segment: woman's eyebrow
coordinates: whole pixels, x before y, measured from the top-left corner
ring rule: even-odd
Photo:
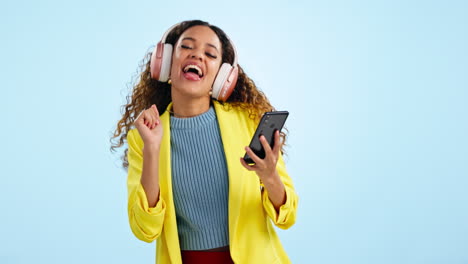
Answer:
[[[182,41],[187,40],[195,42],[196,40],[195,38],[191,37],[186,37],[182,39]],[[207,45],[214,48],[215,49],[219,52],[217,47],[213,44],[209,43],[205,44]]]
[[[219,52],[216,46],[210,43],[207,43],[207,45],[213,47],[215,49],[217,49],[215,50]]]
[[[195,39],[191,37],[186,37],[182,39],[182,41],[185,40],[195,41]]]

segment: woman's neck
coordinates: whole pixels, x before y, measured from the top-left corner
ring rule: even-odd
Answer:
[[[202,97],[204,98],[195,99],[191,98],[187,100],[184,100],[180,98],[172,98],[172,106],[169,110],[174,117],[182,118],[186,118],[193,117],[200,115],[208,111],[210,106],[211,100],[209,97]]]

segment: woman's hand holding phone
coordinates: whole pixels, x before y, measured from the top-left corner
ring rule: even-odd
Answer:
[[[286,194],[285,187],[277,171],[276,166],[279,158],[279,154],[282,144],[280,141],[279,131],[277,129],[274,134],[274,145],[273,150],[264,136],[260,136],[260,141],[265,151],[265,158],[263,159],[259,158],[249,147],[244,147],[247,153],[256,164],[248,165],[242,156],[239,160],[245,168],[250,171],[255,171],[260,180],[263,184],[268,193],[268,196],[278,213],[280,208],[286,201]]]
[[[265,151],[265,157],[266,158],[262,159],[255,154],[249,146],[245,147],[246,152],[255,163],[250,165],[241,157],[240,160],[242,164],[247,170],[251,171],[255,171],[258,176],[263,183],[267,183],[271,181],[274,177],[280,177],[277,175],[276,166],[278,161],[280,149],[281,149],[282,145],[280,141],[280,135],[277,129],[274,134],[274,145],[273,150],[263,134],[260,137],[260,141]]]

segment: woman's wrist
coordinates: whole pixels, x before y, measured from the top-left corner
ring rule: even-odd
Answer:
[[[268,189],[272,187],[275,187],[283,185],[283,184],[276,170],[275,170],[272,175],[269,175],[265,177],[261,177],[263,185]]]
[[[159,154],[160,148],[160,144],[145,144],[143,148],[143,153],[146,154]]]
[[[270,200],[277,211],[278,211],[281,206],[285,203],[286,199],[286,192],[284,184],[281,180],[276,170],[274,174],[274,175],[265,179],[266,180],[262,181],[265,188],[268,194]]]

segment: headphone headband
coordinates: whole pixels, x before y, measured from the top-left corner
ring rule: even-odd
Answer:
[[[166,42],[167,37],[172,30],[183,23],[184,22],[180,22],[172,26],[167,30],[166,31],[162,37],[160,42],[164,44],[168,44]],[[234,60],[232,64],[233,67],[237,66],[237,63],[238,61],[236,48],[234,44],[231,40],[227,34],[224,34],[228,40],[232,47],[234,52]]]
[[[179,26],[182,22],[181,22],[179,23],[178,23],[172,26],[166,31],[161,39],[161,42],[165,44],[166,43],[166,39],[168,35],[175,27]]]

